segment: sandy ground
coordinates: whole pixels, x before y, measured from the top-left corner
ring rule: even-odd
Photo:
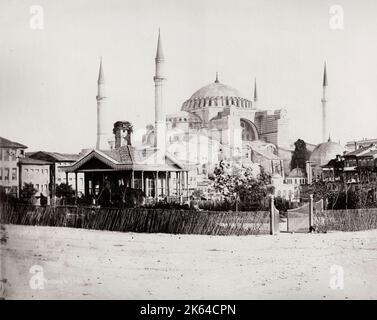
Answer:
[[[9,299],[189,299],[377,299],[377,230],[367,232],[315,234],[281,234],[277,236],[254,236],[232,237],[187,235],[149,234],[124,233],[63,228],[19,226],[6,225],[6,241],[1,248],[1,256],[3,267],[3,276],[6,280],[5,295]],[[344,287],[336,290],[336,285],[341,287],[343,278]],[[330,288],[333,282],[335,289]]]

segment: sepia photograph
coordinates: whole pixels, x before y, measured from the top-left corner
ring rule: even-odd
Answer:
[[[65,0],[0,0],[0,300],[139,300],[133,312],[143,318],[178,318],[182,316],[240,316],[239,300],[377,300],[377,2],[373,0],[283,0]]]

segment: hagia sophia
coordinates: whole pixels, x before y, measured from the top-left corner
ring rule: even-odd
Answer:
[[[310,184],[326,175],[334,179],[342,163],[353,164],[354,159],[343,161],[346,156],[344,147],[330,139],[326,116],[328,99],[327,94],[328,81],[325,63],[322,87],[322,142],[318,145],[305,143],[310,155],[306,162],[306,169],[291,168],[291,161],[294,150],[289,135],[290,120],[284,107],[272,110],[259,102],[256,78],[250,92],[251,98],[226,83],[217,72],[210,81],[181,102],[176,113],[166,114],[166,85],[167,77],[165,71],[166,60],[163,49],[161,36],[159,32],[155,60],[154,86],[154,106],[149,109],[154,111],[155,122],[146,126],[140,139],[133,139],[133,125],[126,118],[112,124],[108,122],[112,109],[107,97],[103,64],[101,58],[97,86],[97,136],[95,148],[83,149],[81,153],[69,157],[49,152],[35,152],[28,155],[32,158],[26,165],[46,166],[46,161],[59,164],[51,167],[54,177],[51,183],[70,182],[76,192],[97,199],[105,199],[104,193],[108,193],[107,199],[114,201],[124,201],[124,193],[127,188],[142,191],[146,198],[151,203],[164,199],[178,200],[187,199],[197,190],[208,199],[215,195],[211,187],[211,176],[216,166],[222,161],[253,168],[253,173],[258,174],[262,168],[270,175],[275,196],[299,202],[301,185]],[[374,140],[364,140],[351,142],[347,146],[348,151],[362,152],[362,157],[377,157],[377,151],[367,149]],[[344,169],[350,181],[357,181],[356,166],[351,166]],[[5,187],[16,190],[20,180],[12,179]],[[5,147],[17,145],[3,139]],[[49,193],[43,181],[43,192]],[[5,175],[9,175],[10,169],[6,168]],[[20,152],[26,147],[19,145]]]
[[[155,63],[155,74],[153,78],[155,85],[155,103],[154,107],[155,123],[147,125],[141,143],[131,144],[132,130],[128,121],[119,121],[114,124],[114,128],[105,125],[106,113],[110,110],[105,93],[104,73],[101,59],[98,81],[97,110],[97,138],[96,147],[88,156],[84,156],[79,164],[70,168],[71,172],[89,171],[96,168],[100,161],[102,170],[114,171],[114,178],[107,172],[106,179],[118,181],[121,169],[131,171],[128,173],[124,172],[123,177],[128,176],[125,183],[129,186],[141,188],[148,195],[155,198],[174,195],[188,195],[195,190],[201,190],[204,194],[208,194],[210,185],[210,176],[218,163],[223,160],[250,166],[258,172],[262,166],[271,176],[272,183],[275,188],[275,195],[291,199],[297,192],[298,186],[317,176],[323,165],[345,150],[339,143],[324,140],[327,134],[326,113],[326,104],[327,74],[325,65],[323,84],[322,111],[322,133],[324,142],[314,148],[307,165],[306,172],[297,169],[291,170],[290,165],[293,149],[290,143],[289,128],[290,124],[287,112],[283,107],[273,110],[261,105],[258,100],[257,84],[254,80],[253,96],[249,97],[238,90],[224,83],[217,72],[214,81],[200,88],[184,101],[175,114],[166,114],[165,95],[165,84],[167,80],[165,69],[166,61],[162,44],[162,38],[159,31]],[[89,180],[86,190],[99,183],[106,178],[99,176],[92,181],[88,175],[84,180]],[[151,171],[148,176],[143,172]]]
[[[254,97],[250,99],[236,89],[221,82],[217,73],[215,80],[196,91],[190,98],[184,101],[180,109],[177,113],[165,115],[166,150],[180,161],[192,164],[196,167],[196,180],[204,189],[208,182],[208,176],[221,160],[237,161],[247,166],[257,163],[263,166],[266,171],[272,175],[275,183],[280,182],[284,179],[284,161],[287,169],[290,161],[289,145],[289,121],[286,110],[282,109],[270,111],[258,107],[258,99],[256,83],[254,85]],[[153,146],[156,139],[155,127],[149,125],[143,139],[143,146]],[[160,39],[157,54],[157,58],[164,61],[164,56]]]
[[[259,105],[256,79],[254,83],[253,98],[249,97],[238,90],[222,82],[217,72],[214,81],[200,88],[189,97],[174,114],[165,114],[166,107],[164,101],[166,76],[165,71],[166,61],[162,44],[162,38],[159,32],[156,56],[155,95],[155,125],[148,125],[140,145],[134,145],[135,149],[155,148],[164,150],[182,163],[190,166],[191,181],[196,181],[196,187],[207,191],[208,177],[213,171],[214,167],[222,160],[241,162],[244,166],[261,165],[272,177],[275,185],[283,185],[285,173],[289,168],[291,153],[289,139],[289,121],[286,109],[269,110]],[[101,142],[101,134],[99,134],[98,149],[109,143],[106,139]],[[280,188],[292,188],[287,185]],[[100,76],[103,71],[101,66]]]

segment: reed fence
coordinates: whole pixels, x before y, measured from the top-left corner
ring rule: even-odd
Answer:
[[[68,206],[55,207],[49,206],[44,207],[27,205],[0,203],[0,221],[4,224],[15,224],[41,226],[52,226],[128,232],[188,234],[223,235],[245,235],[268,234],[270,230],[269,211],[245,212],[220,212],[164,209],[131,208],[127,209]]]
[[[373,208],[369,209],[361,209],[339,210],[329,210],[317,211],[314,216],[314,225],[317,231],[321,232],[334,231],[360,231],[373,229],[377,229],[377,208]]]

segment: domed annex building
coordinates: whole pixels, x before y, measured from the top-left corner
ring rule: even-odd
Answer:
[[[238,90],[220,81],[217,73],[214,82],[204,86],[192,94],[187,100],[183,102],[178,112],[166,115],[166,150],[176,158],[191,165],[196,171],[196,175],[190,174],[191,188],[207,191],[208,177],[220,160],[227,160],[241,162],[245,165],[258,163],[272,176],[275,187],[284,182],[284,170],[288,165],[291,155],[288,134],[289,123],[285,109],[269,110],[259,107],[256,82],[254,84],[254,90],[252,100]],[[143,146],[153,146],[155,139],[155,127],[148,125],[143,140]],[[280,155],[285,152],[285,156]]]
[[[334,142],[329,138],[327,142],[322,143],[316,146],[316,147],[311,154],[308,162],[307,163],[307,171],[308,183],[310,183],[314,180],[322,179],[323,166],[325,166],[332,160],[337,158],[337,156],[341,156],[344,154],[345,148],[338,143]]]

